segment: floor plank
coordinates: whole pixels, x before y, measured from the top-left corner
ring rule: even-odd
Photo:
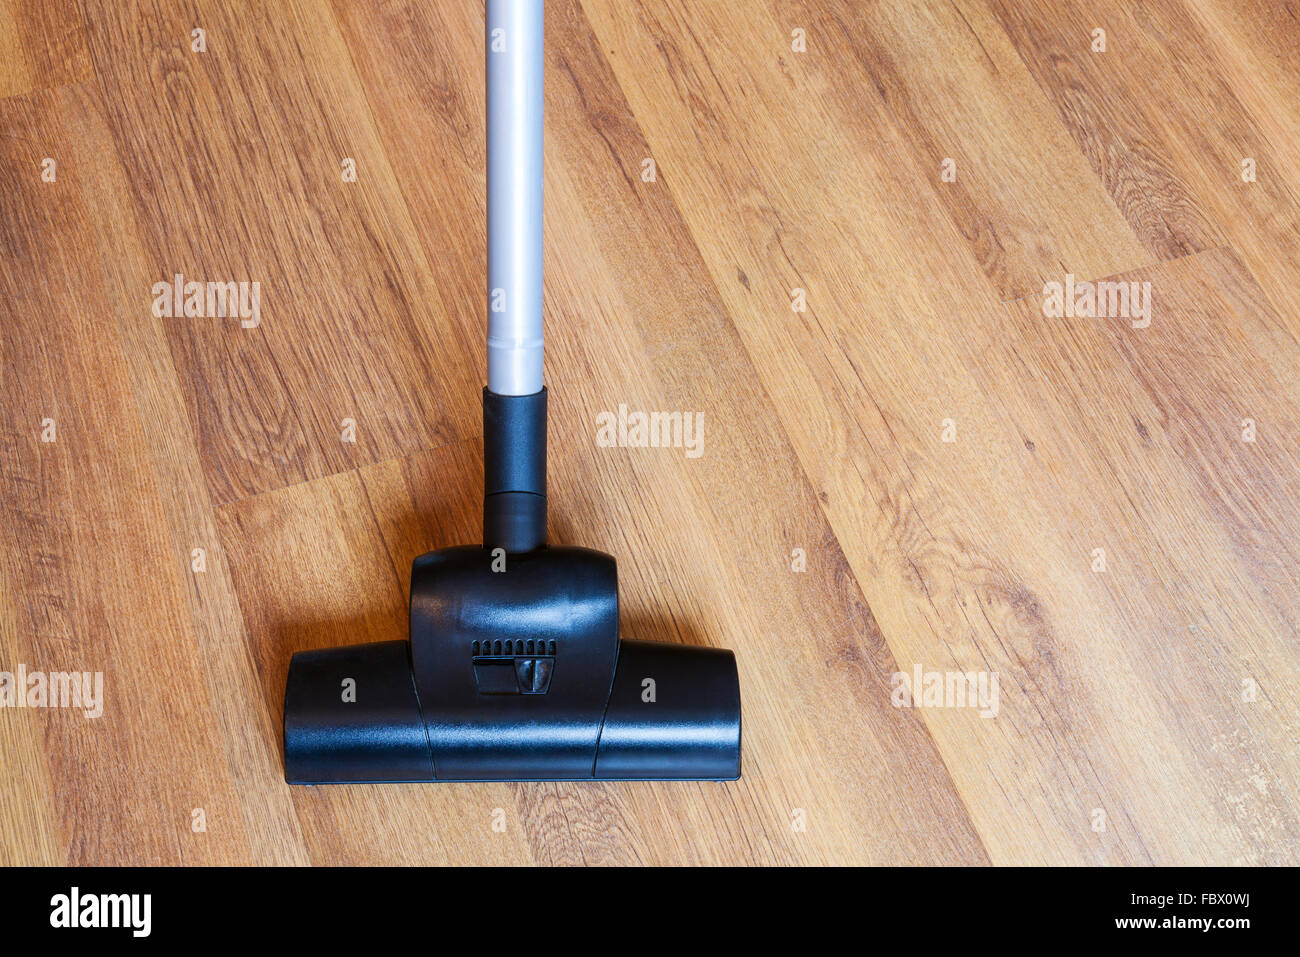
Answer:
[[[1264,0],[1234,1],[1220,0],[1192,0],[1188,7],[1221,68],[1224,79],[1242,105],[1249,109],[1251,124],[1268,138],[1271,145],[1284,159],[1284,168],[1293,170],[1300,166],[1300,78],[1291,66],[1300,50],[1300,13],[1292,6],[1279,7]]]
[[[1218,51],[1222,41],[1181,3],[1165,2],[1137,8],[1125,3],[1013,3],[991,0],[997,16],[1119,206],[1147,247],[1165,258],[1228,244],[1240,255],[1278,311],[1293,341],[1300,337],[1300,299],[1295,292],[1300,274],[1300,191],[1294,173],[1295,142],[1271,138],[1272,124],[1259,125],[1231,82],[1240,69],[1224,62]],[[1108,32],[1108,53],[1098,54],[1080,42],[1078,23],[1096,23]],[[1265,108],[1283,117],[1294,114],[1295,106],[1282,94]],[[1283,7],[1268,15],[1282,25],[1291,16]],[[1259,103],[1255,91],[1244,89],[1245,101]],[[1252,164],[1252,180],[1245,180],[1247,160]]]
[[[247,841],[188,618],[181,568],[168,539],[162,490],[155,479],[149,430],[136,402],[128,365],[111,316],[131,306],[117,298],[101,270],[118,252],[100,243],[92,178],[82,168],[106,159],[77,136],[74,126],[95,98],[81,88],[67,87],[0,101],[3,127],[16,135],[0,139],[0,163],[7,186],[0,201],[5,258],[0,263],[0,287],[15,305],[0,343],[4,385],[3,521],[0,542],[17,634],[12,664],[41,672],[100,672],[103,684],[102,715],[88,719],[83,709],[49,708],[6,717],[38,725],[49,764],[50,801],[44,810],[63,857],[25,857],[26,862],[109,863],[212,862],[246,857]],[[55,182],[41,181],[37,159],[48,152],[61,160]],[[4,818],[5,844],[24,820]],[[195,831],[195,809],[202,809],[206,831]],[[5,789],[24,784],[6,777]]]
[[[109,298],[123,305],[114,311],[123,354],[129,365],[139,414],[147,426],[154,470],[159,487],[170,491],[160,498],[177,566],[190,571],[183,576],[203,671],[247,829],[252,858],[264,863],[303,863],[305,854],[290,800],[279,785],[281,759],[273,722],[261,716],[246,631],[198,451],[168,341],[167,320],[154,317],[140,291],[150,289],[155,279],[137,229],[123,228],[135,222],[123,169],[116,163],[96,164],[85,171],[87,191],[98,198],[98,213],[93,221],[99,248],[114,251],[100,262]],[[114,145],[101,103],[89,98],[81,103],[70,125],[78,155],[113,155]],[[195,550],[201,550],[201,570],[195,571]]]
[[[91,41],[117,143],[158,282],[178,274],[197,281],[259,282],[263,309],[255,329],[229,319],[171,318],[167,330],[214,499],[219,503],[473,435],[479,419],[472,390],[430,390],[427,383],[451,380],[477,356],[459,328],[442,321],[441,298],[433,283],[329,8],[312,2],[258,4],[250,8],[214,1],[201,3],[196,18],[208,33],[207,53],[190,51],[190,19],[174,12],[160,22],[142,4],[106,4],[92,20]],[[344,182],[343,160],[357,163],[356,182]],[[354,422],[353,441],[344,441],[345,419]]]
[[[1096,279],[1148,264],[1152,258],[1130,231],[1080,151],[1070,147],[1070,135],[998,23],[981,3],[919,5],[903,1],[844,6],[844,14],[827,16],[819,3],[782,11],[791,22],[806,23],[815,35],[809,55],[834,64],[857,66],[844,80],[861,79],[864,89],[877,89],[914,154],[919,171],[972,247],[1000,297],[1006,301],[1033,292],[1065,271]],[[951,182],[941,176],[946,161],[953,162]],[[936,47],[946,52],[935,58]]]
[[[0,97],[16,95],[66,84],[78,83],[94,79],[81,8],[75,0],[0,0]]]

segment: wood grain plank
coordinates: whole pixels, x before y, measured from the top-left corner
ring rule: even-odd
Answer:
[[[93,74],[81,9],[76,0],[0,0],[0,97],[16,95],[50,87],[90,80]]]
[[[1277,319],[1247,269],[1228,251],[1213,251],[1123,278],[1151,282],[1155,296],[1151,328],[1133,331],[1124,320],[1076,320],[1065,330],[1044,321],[1040,303],[1030,300],[1011,308],[1002,347],[990,343],[977,373],[1021,434],[1034,437],[1028,467],[1051,475],[1067,554],[1084,555],[1105,547],[1106,571],[1079,575],[1071,633],[1089,636],[1085,647],[1116,701],[1099,717],[1148,731],[1146,739],[1115,729],[1137,763],[1160,768],[1160,791],[1126,795],[1125,812],[1158,824],[1159,842],[1149,841],[1154,860],[1202,859],[1234,864],[1287,863],[1300,855],[1300,812],[1292,784],[1299,770],[1289,745],[1298,730],[1293,649],[1300,629],[1295,547],[1296,453],[1286,436],[1300,434],[1291,391],[1274,376],[1257,332]],[[1268,435],[1245,442],[1241,428],[1246,417],[1269,422]],[[1010,546],[1029,556],[1032,540]]]
[[[50,816],[67,863],[200,863],[246,858],[248,845],[187,613],[184,583],[168,536],[161,490],[154,478],[149,436],[134,397],[130,372],[110,316],[124,307],[96,264],[110,261],[116,251],[100,245],[92,180],[82,169],[104,160],[69,130],[86,105],[84,91],[65,86],[50,92],[0,100],[2,126],[13,135],[0,139],[0,169],[8,186],[0,199],[0,296],[12,305],[0,346],[5,400],[0,412],[5,448],[0,485],[5,517],[0,539],[16,620],[18,662],[34,671],[103,673],[103,712],[95,719],[69,708],[33,710],[8,718],[37,724],[49,762]],[[41,181],[38,159],[51,153],[62,159],[55,182]],[[193,830],[195,808],[205,812],[206,832]],[[24,823],[7,817],[0,823],[7,831]],[[55,441],[41,441],[49,419]]]
[[[1241,68],[1225,67],[1200,21],[1182,4],[1167,1],[1147,4],[1054,2],[1009,3],[992,0],[992,8],[1043,89],[1053,98],[1062,117],[1144,244],[1164,258],[1186,251],[1231,245],[1254,274],[1294,341],[1300,334],[1300,299],[1295,292],[1300,274],[1300,188],[1295,181],[1292,147],[1275,147],[1268,134],[1272,124],[1257,125],[1229,81]],[[1081,23],[1107,30],[1109,53],[1095,55],[1080,39]],[[1295,107],[1281,99],[1267,107],[1286,117]],[[1255,164],[1255,181],[1243,180],[1243,161]],[[1288,14],[1275,10],[1270,17],[1283,25]]]
[[[227,765],[245,822],[251,860],[261,863],[298,864],[307,859],[291,801],[278,779],[283,765],[273,723],[264,709],[239,605],[217,527],[179,379],[168,346],[166,320],[155,317],[140,294],[154,282],[135,222],[130,190],[120,164],[107,162],[90,165],[83,171],[87,193],[96,197],[98,214],[93,220],[97,248],[114,251],[98,263],[111,301],[118,303],[114,315],[141,417],[148,425],[149,449],[158,486],[171,491],[160,498],[176,565],[183,569],[190,614],[213,711],[227,755]],[[66,121],[73,152],[79,156],[114,156],[114,145],[102,105],[94,95],[82,95]]]
[[[67,860],[68,845],[59,831],[57,818],[48,812],[55,802],[55,787],[51,775],[43,731],[27,712],[7,707],[0,711],[0,823],[0,865],[5,867]],[[0,550],[0,668],[12,674],[18,663],[25,662],[25,643],[20,640],[20,626],[15,604],[19,596],[6,571],[9,556],[6,550]]]
[[[435,338],[425,318],[439,315],[439,298],[328,7],[311,2],[234,4],[211,0],[186,13],[173,8],[157,12],[144,3],[92,5],[91,44],[119,154],[125,167],[157,282],[178,274],[195,281],[258,281],[262,294],[261,323],[251,330],[230,319],[190,318],[168,319],[169,342],[197,431],[207,480],[217,503],[458,439],[478,428],[472,389],[430,390],[427,382],[451,380],[473,354],[455,323],[441,323]],[[207,53],[193,53],[189,34],[195,26],[207,30]],[[343,180],[343,159],[356,160],[356,182]],[[342,441],[345,418],[355,421],[355,441]]]
[[[1095,279],[1150,263],[1151,257],[1132,233],[1002,29],[981,2],[948,3],[800,3],[779,9],[786,22],[804,25],[813,35],[808,55],[842,66],[853,63],[865,89],[878,91],[912,149],[925,182],[956,223],[1002,300],[1033,293],[1065,271]],[[943,163],[954,162],[952,182],[941,179]]]
[[[1145,246],[1163,260],[1221,246],[1226,241],[1211,209],[1184,175],[1186,142],[1181,141],[1175,124],[1162,118],[1166,108],[1186,109],[1166,99],[1157,106],[1149,100],[1154,77],[1162,75],[1179,78],[1175,84],[1181,90],[1188,71],[1178,60],[1190,51],[1143,42],[1141,26],[1114,6],[1065,3],[1049,8],[1039,4],[1007,4],[995,0],[989,6],[1045,92],[1053,99],[1064,123],[1119,208]],[[1106,51],[1094,51],[1093,30],[1105,30]],[[1199,138],[1214,136],[1207,130],[1198,130],[1197,149],[1208,145]]]
[[[1206,44],[1214,53],[1223,77],[1241,104],[1249,110],[1251,125],[1267,138],[1286,170],[1300,169],[1300,77],[1293,66],[1300,51],[1300,12],[1294,5],[1270,3],[1265,0],[1191,0],[1188,5],[1191,14],[1197,20]]]

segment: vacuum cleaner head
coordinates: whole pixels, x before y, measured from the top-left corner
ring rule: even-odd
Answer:
[[[284,743],[287,781],[302,784],[389,781],[478,781],[558,779],[734,779],[739,776],[740,702],[735,659],[729,651],[618,639],[616,562],[605,553],[577,547],[551,547],[505,558],[477,545],[431,552],[414,560],[410,606],[411,640],[297,653],[290,664],[284,707]]]
[[[448,548],[421,556],[413,564],[410,598],[410,640],[301,652],[289,662],[283,716],[286,780],[295,784],[378,782],[616,779],[736,779],[740,773],[740,700],[736,663],[730,651],[619,640],[615,559],[596,550],[546,546],[546,390],[542,385],[541,178],[542,150],[542,0],[488,0],[485,37],[488,97],[488,287],[504,305],[491,311],[488,326],[488,388],[484,389],[484,545]]]
[[[412,566],[409,640],[300,652],[290,662],[284,704],[285,779],[296,784],[377,782],[596,779],[736,779],[740,773],[740,693],[735,659],[731,651],[619,639],[616,562],[595,549],[545,546],[545,390],[531,396],[501,397],[485,390],[485,540],[499,545],[451,547],[419,556]]]

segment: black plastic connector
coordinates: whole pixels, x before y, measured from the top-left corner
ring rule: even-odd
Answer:
[[[499,395],[484,388],[483,396],[485,498],[484,503],[484,543],[487,548],[503,548],[509,553],[528,552],[545,544],[547,535],[546,470],[546,389],[524,397]]]

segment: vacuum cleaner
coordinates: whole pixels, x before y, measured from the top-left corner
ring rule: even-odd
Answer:
[[[547,545],[546,390],[543,384],[542,274],[543,0],[487,0],[485,30],[487,103],[488,383],[483,392],[484,478],[483,544],[440,549],[415,558],[411,575],[409,639],[300,652],[289,663],[283,710],[285,777],[290,784],[393,782],[660,779],[734,780],[740,776],[740,696],[736,661],[729,650],[619,639],[616,562],[610,555],[582,547]]]

